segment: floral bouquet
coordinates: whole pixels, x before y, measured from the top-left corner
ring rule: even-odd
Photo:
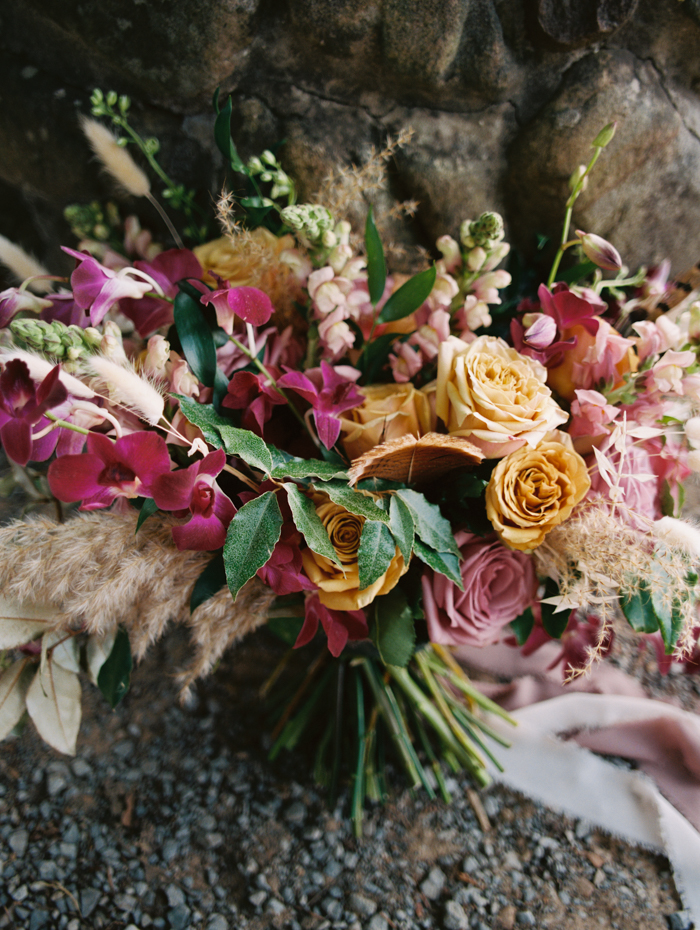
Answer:
[[[306,735],[316,736],[315,773],[335,792],[344,768],[352,774],[352,815],[359,830],[365,800],[385,797],[388,761],[400,762],[411,784],[449,798],[444,771],[465,769],[485,786],[496,743],[508,743],[490,715],[509,716],[472,684],[454,649],[500,643],[530,653],[555,640],[564,677],[573,679],[610,652],[619,621],[655,646],[660,664],[696,668],[699,531],[679,519],[685,476],[700,468],[700,306],[690,303],[693,273],[668,286],[669,264],[628,275],[615,248],[596,234],[570,230],[573,206],[616,127],[607,125],[593,142],[591,160],[572,174],[560,246],[546,284],[498,268],[510,253],[500,215],[488,212],[438,240],[435,255],[410,277],[388,273],[384,246],[370,206],[361,238],[343,216],[343,191],[370,192],[374,174],[401,138],[361,168],[329,180],[317,204],[296,204],[294,185],[271,150],[243,162],[230,135],[231,102],[216,109],[215,138],[231,170],[230,190],[217,205],[224,236],[213,239],[196,195],[171,180],[157,161],[158,140],[141,138],[130,123],[128,98],[96,91],[83,128],[94,152],[122,189],[155,205],[175,246],[166,249],[132,216],[122,221],[114,204],[69,207],[67,214],[80,243],[64,250],[76,263],[69,279],[52,276],[5,240],[2,260],[25,281],[0,295],[0,439],[16,480],[38,501],[53,501],[58,519],[37,518],[0,528],[0,738],[29,716],[44,739],[63,752],[74,753],[80,720],[80,679],[87,675],[115,707],[128,688],[132,662],[175,621],[190,628],[193,661],[178,673],[183,698],[235,640],[264,622],[291,647],[264,687],[279,698],[269,756],[291,749]],[[128,148],[137,148],[163,186],[164,207]],[[296,678],[289,660],[293,648],[306,658]],[[560,272],[561,259],[575,253],[577,260]]]

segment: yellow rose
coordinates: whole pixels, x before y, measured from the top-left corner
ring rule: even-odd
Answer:
[[[541,364],[520,354],[498,338],[483,335],[469,344],[451,335],[439,347],[436,402],[437,415],[443,420],[450,434],[468,438],[483,451],[487,458],[501,458],[526,444],[534,448],[549,431],[567,421],[568,415],[557,405],[546,383],[547,371]]]
[[[434,429],[435,420],[431,413],[430,403],[427,395],[409,383],[368,386],[360,389],[365,398],[364,402],[341,417],[342,441],[346,454],[353,460],[383,442],[409,435],[419,438]]]
[[[358,610],[368,605],[378,596],[390,592],[408,568],[398,548],[386,572],[369,587],[359,590],[358,550],[365,518],[351,513],[331,501],[326,494],[316,493],[313,498],[317,513],[327,531],[343,569],[339,569],[334,563],[310,549],[302,550],[303,566],[306,574],[319,588],[319,600],[327,607],[334,610]]]
[[[569,517],[575,505],[581,501],[591,485],[585,461],[574,449],[567,434],[557,434],[563,441],[544,441],[535,449],[524,447],[502,459],[493,472],[486,490],[486,503],[487,515],[501,541],[513,549],[524,551],[534,549],[543,542],[546,534]]]

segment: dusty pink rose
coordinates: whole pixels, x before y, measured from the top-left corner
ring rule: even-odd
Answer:
[[[524,553],[506,548],[493,535],[481,538],[463,530],[454,535],[462,556],[461,573],[465,591],[461,591],[449,580],[442,575],[426,571],[422,579],[424,607],[430,641],[441,644],[483,646],[499,642],[503,628],[522,613],[535,600],[537,581],[532,558]]]

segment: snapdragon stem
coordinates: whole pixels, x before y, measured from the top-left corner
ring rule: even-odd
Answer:
[[[230,335],[229,340],[241,351],[247,356],[275,389],[287,402],[288,407],[291,409],[294,415],[309,435],[316,446],[317,444],[308,427],[303,417],[291,402],[288,396],[283,389],[279,387],[275,379],[260,360],[234,336]]]
[[[595,146],[595,151],[586,169],[576,185],[566,203],[566,209],[560,245],[554,259],[547,283],[549,289],[553,284],[563,255],[566,248],[571,244],[568,240],[569,231],[574,207],[575,203],[583,189],[585,180],[592,170],[602,151],[602,147]]]

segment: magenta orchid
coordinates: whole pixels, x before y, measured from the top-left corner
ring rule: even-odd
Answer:
[[[141,496],[151,496],[151,486],[156,478],[170,470],[170,459],[165,441],[154,432],[135,432],[124,436],[114,442],[100,433],[90,433],[87,439],[87,453],[61,456],[50,465],[48,472],[49,485],[54,496],[60,500],[69,502],[82,501],[80,510],[93,510],[110,506],[117,497],[134,498]]]
[[[183,279],[200,279],[203,272],[199,261],[191,250],[185,249],[172,249],[160,253],[150,261],[135,261],[133,266],[136,270],[149,276],[159,287],[165,297],[173,299],[178,294],[177,282]],[[120,309],[123,314],[134,322],[137,332],[144,337],[173,322],[173,305],[167,300],[150,295],[136,299],[128,296],[120,302]]]
[[[276,388],[264,374],[238,370],[233,376],[228,385],[228,393],[221,403],[223,407],[243,410],[242,426],[262,436],[265,425],[272,416],[274,406],[287,404],[287,400]],[[282,372],[275,366],[269,366],[267,370],[276,380]]]
[[[234,320],[238,318],[253,326],[261,326],[269,321],[274,311],[272,303],[267,294],[257,288],[245,286],[238,287],[224,287],[215,291],[206,291],[200,299],[204,305],[213,304],[219,325],[229,336],[233,334]]]
[[[213,551],[223,546],[228,526],[236,512],[236,508],[228,497],[221,491],[215,480],[226,464],[226,456],[223,450],[216,450],[188,467],[174,472],[164,471],[155,478],[151,488],[153,499],[160,509],[174,512],[184,517],[188,512],[192,515],[188,523],[173,528],[172,535],[179,550],[190,549],[202,551]]]
[[[278,381],[279,386],[296,392],[311,404],[314,419],[319,438],[327,449],[331,449],[339,437],[341,425],[338,414],[358,406],[364,398],[355,385],[360,373],[348,366],[332,366],[325,361],[321,361],[321,368],[309,369],[304,373],[297,371],[287,371]]]
[[[60,380],[60,366],[55,366],[37,387],[31,377],[26,362],[16,359],[7,361],[0,377],[0,441],[9,458],[23,467],[30,461],[45,461],[53,452],[59,439],[56,429],[34,440],[32,434],[32,427],[39,425],[41,431],[52,424],[44,415],[47,410],[59,406],[69,395]]]
[[[0,328],[7,327],[17,312],[24,311],[39,313],[51,305],[51,301],[37,296],[30,292],[16,287],[12,287],[0,292]]]
[[[63,251],[75,258],[77,265],[71,276],[71,283],[75,302],[82,310],[89,310],[90,321],[93,326],[98,325],[112,307],[121,300],[127,298],[141,299],[148,291],[157,290],[158,286],[144,273],[134,268],[128,267],[116,272],[99,263],[96,259],[86,253],[63,247]]]
[[[367,638],[369,634],[366,616],[362,610],[352,610],[338,611],[327,608],[320,601],[316,594],[307,598],[305,606],[305,620],[293,648],[299,648],[310,642],[316,634],[320,621],[328,640],[328,648],[332,655],[337,658],[345,647],[348,641],[355,641]]]

